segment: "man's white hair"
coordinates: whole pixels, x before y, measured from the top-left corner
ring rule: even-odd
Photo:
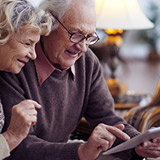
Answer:
[[[39,6],[39,8],[45,10],[47,12],[52,12],[60,21],[61,19],[65,13],[69,10],[73,2],[74,1],[74,2],[78,0],[39,0],[41,1],[41,2]],[[94,0],[79,0],[81,1],[87,5],[94,6]],[[57,21],[53,22],[53,30],[57,29],[57,28],[59,24],[60,23],[56,23],[56,22]]]
[[[52,11],[55,15],[57,18],[61,19],[61,18],[64,14],[70,7],[72,2],[72,0],[43,0],[39,6],[39,8],[40,8],[46,11]]]

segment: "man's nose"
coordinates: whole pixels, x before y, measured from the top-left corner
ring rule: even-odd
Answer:
[[[78,50],[85,53],[86,52],[88,48],[88,44],[85,43],[87,43],[85,38],[84,40],[80,42],[75,44]]]
[[[36,53],[35,48],[32,48],[29,52],[27,56],[32,60],[35,60],[37,56]]]

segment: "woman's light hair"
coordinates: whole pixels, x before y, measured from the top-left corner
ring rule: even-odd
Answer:
[[[38,31],[39,34],[43,35],[47,35],[50,33],[52,25],[52,17],[48,14],[42,10],[37,10],[26,0],[0,0],[0,43],[1,45],[7,43],[7,42],[11,37],[14,33],[20,33],[20,31],[26,30],[33,30]]]

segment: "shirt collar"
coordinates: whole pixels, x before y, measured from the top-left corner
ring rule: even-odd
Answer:
[[[46,79],[51,75],[53,71],[58,70],[58,69],[53,66],[49,61],[45,55],[42,49],[40,42],[36,45],[36,49],[37,57],[34,62],[35,62],[35,65],[37,73],[39,85],[41,86]],[[73,73],[73,78],[74,80],[75,72],[75,67],[74,65],[70,68],[71,70],[72,75]]]

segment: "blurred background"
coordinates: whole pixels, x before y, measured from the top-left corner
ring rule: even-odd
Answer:
[[[153,28],[149,29],[124,30],[122,37],[122,43],[119,49],[118,54],[118,62],[115,73],[115,77],[122,87],[123,93],[141,94],[145,94],[153,96],[160,78],[160,1],[156,0],[138,0],[138,3],[143,12],[150,21],[153,22],[154,26]],[[100,47],[103,50],[97,50],[97,46],[93,46],[93,50],[100,59],[106,80],[110,78],[110,69],[108,66],[108,62],[107,60],[110,53],[106,51]],[[108,35],[102,30],[97,30],[97,31],[103,43]]]
[[[120,53],[121,55],[126,57],[141,58],[147,58],[152,51],[153,53],[153,51],[160,55],[160,1],[154,0],[138,0],[139,4],[141,8],[145,14],[155,25],[156,26],[152,29],[139,31],[133,31],[127,32],[124,36],[124,42]],[[130,54],[127,53],[129,52]]]

